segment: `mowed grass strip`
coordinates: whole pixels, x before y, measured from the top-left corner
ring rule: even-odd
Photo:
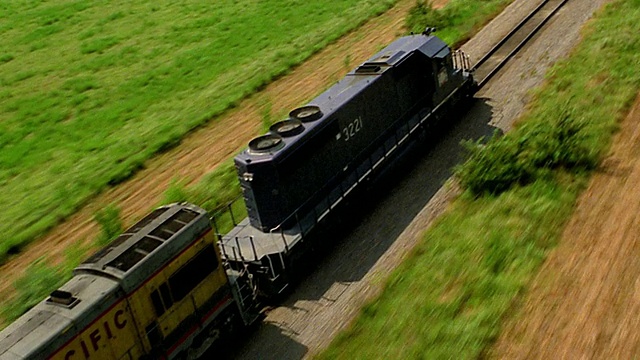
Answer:
[[[559,167],[537,172],[535,178],[523,184],[515,183],[505,191],[495,195],[473,196],[466,191],[425,235],[421,242],[402,265],[390,275],[380,296],[367,305],[348,330],[342,333],[318,359],[363,359],[382,358],[469,359],[483,356],[498,334],[502,323],[510,308],[517,305],[517,296],[523,293],[549,250],[557,242],[563,226],[571,214],[577,196],[588,180],[589,172],[584,169],[566,169]],[[494,145],[502,141],[520,141],[524,152],[541,150],[530,144],[540,144],[536,136],[548,134],[539,130],[544,127],[558,126],[558,120],[568,116],[583,125],[578,136],[571,137],[571,146],[588,147],[601,155],[607,151],[618,120],[624,116],[637,94],[640,83],[640,40],[637,35],[640,31],[640,0],[617,0],[598,13],[584,32],[584,39],[567,60],[559,63],[550,70],[547,83],[537,92],[530,109],[516,129],[500,139],[494,139],[485,148],[487,154],[507,147]],[[495,154],[495,159],[512,158],[511,154]],[[472,163],[464,166],[483,166],[475,156]]]
[[[96,193],[131,176],[150,157],[179,143],[186,133],[216,116],[364,21],[390,8],[395,0],[284,1],[280,0],[246,1],[132,1],[105,0],[96,2],[58,0],[25,2],[9,1],[0,3],[0,204],[0,234],[0,261],[71,214]]]

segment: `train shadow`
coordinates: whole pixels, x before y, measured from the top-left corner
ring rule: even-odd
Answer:
[[[241,359],[282,360],[294,360],[301,359],[307,352],[307,347],[294,340],[295,334],[292,330],[282,326],[282,324],[274,324],[267,321],[264,321],[239,332],[233,339],[216,348],[209,349],[202,359]],[[258,348],[250,346],[254,339],[260,339],[261,346]]]
[[[494,113],[487,99],[473,99],[467,111],[458,115],[458,119],[437,139],[427,139],[424,145],[417,146],[411,151],[363,196],[360,203],[352,207],[348,219],[333,243],[312,262],[309,269],[299,282],[284,298],[278,301],[280,307],[295,313],[301,303],[316,302],[327,304],[335,300],[350,284],[360,281],[396,241],[400,235],[443,186],[452,175],[455,167],[465,159],[466,151],[460,143],[464,140],[476,140],[490,137],[498,128],[489,125]],[[243,342],[242,349],[230,357],[237,359],[259,358],[264,359],[301,359],[306,353],[308,348],[295,339],[300,335],[280,321],[270,321],[270,316]]]
[[[468,153],[460,143],[465,140],[489,139],[498,129],[490,125],[493,113],[487,99],[474,99],[469,110],[460,115],[459,119],[438,139],[427,139],[427,143],[414,149],[381,180],[371,189],[360,205],[354,206],[352,226],[343,227],[343,233],[336,242],[318,262],[317,267],[303,280],[303,284],[312,283],[314,286],[301,286],[287,299],[286,305],[299,300],[319,300],[334,283],[346,283],[358,281],[362,278],[397,239],[418,214],[452,176],[455,166],[463,162]]]

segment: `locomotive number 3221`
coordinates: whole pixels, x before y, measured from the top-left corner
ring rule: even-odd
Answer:
[[[344,141],[348,141],[351,139],[362,129],[363,125],[362,119],[359,117],[349,123],[342,129],[342,133],[344,134]]]

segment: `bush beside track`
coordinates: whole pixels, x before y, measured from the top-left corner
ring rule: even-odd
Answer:
[[[494,138],[485,146],[471,146],[471,159],[459,168],[458,176],[467,189],[454,203],[447,213],[430,229],[405,262],[391,274],[380,296],[367,305],[348,330],[342,333],[318,359],[343,358],[477,358],[483,356],[498,334],[503,320],[537,271],[549,250],[554,247],[565,223],[571,215],[577,196],[584,187],[597,162],[601,160],[609,147],[616,125],[634,101],[640,86],[640,42],[637,36],[640,31],[640,2],[636,0],[618,0],[605,7],[586,28],[583,40],[568,59],[557,64],[548,72],[546,84],[537,91],[528,112],[513,131],[500,138]]]
[[[0,243],[0,261],[63,220],[102,190],[131,176],[153,155],[177,145],[185,134],[223,112],[339,37],[392,6],[395,1],[350,0],[303,2],[261,1],[257,3],[230,1],[203,2],[194,0],[178,4],[168,1],[137,1],[122,3],[57,0],[53,2],[3,2],[0,6],[0,201],[0,232],[5,235]]]

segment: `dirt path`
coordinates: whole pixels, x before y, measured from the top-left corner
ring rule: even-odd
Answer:
[[[196,131],[189,136],[176,148],[149,161],[145,169],[128,181],[99,196],[75,215],[52,230],[49,234],[26,248],[23,252],[1,267],[0,291],[3,295],[0,307],[15,294],[14,282],[23,275],[26,268],[37,259],[45,257],[55,263],[64,260],[67,247],[75,246],[89,246],[100,230],[92,219],[97,209],[107,204],[115,204],[121,209],[124,223],[129,225],[141,217],[160,201],[164,191],[174,178],[193,183],[239,151],[253,137],[261,132],[263,113],[269,109],[273,117],[284,116],[292,109],[303,104],[342,77],[349,70],[366,59],[381,48],[403,33],[404,18],[409,9],[415,4],[415,0],[400,0],[395,7],[320,51],[290,73],[271,84],[263,91],[242,102],[237,108],[214,120],[207,126]],[[434,6],[442,6],[446,0],[436,0]]]
[[[523,302],[522,308],[498,340],[493,355],[498,358],[511,359],[560,359],[635,359],[640,357],[640,238],[640,96],[633,109],[623,122],[614,142],[610,155],[606,160],[602,170],[596,174],[578,202],[576,212],[565,230],[558,246],[550,255]]]

